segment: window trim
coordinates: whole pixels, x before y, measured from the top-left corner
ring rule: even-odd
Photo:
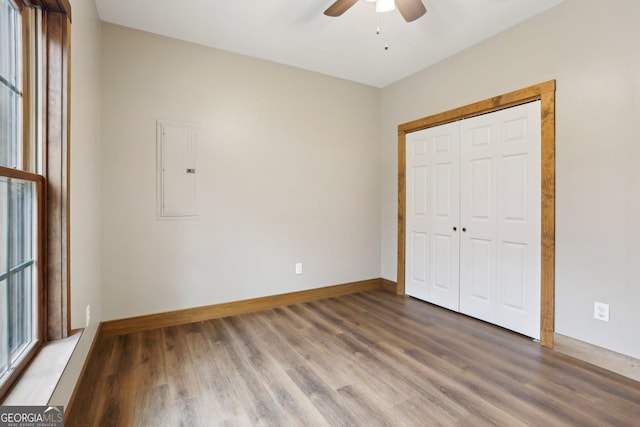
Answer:
[[[71,22],[71,6],[69,0],[31,0],[30,3],[35,6],[41,8],[43,11],[56,12],[66,15]]]
[[[45,94],[44,100],[43,159],[43,175],[47,183],[46,194],[46,270],[45,278],[46,306],[46,329],[47,341],[65,338],[71,334],[70,313],[70,199],[69,190],[70,186],[69,165],[70,155],[69,148],[69,115],[70,87],[69,83],[70,61],[70,20],[67,14],[56,11],[43,9],[43,43]],[[33,1],[37,3],[50,3],[43,1]],[[57,0],[64,4],[66,0]]]

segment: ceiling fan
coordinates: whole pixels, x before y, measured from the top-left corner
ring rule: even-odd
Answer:
[[[411,22],[423,16],[426,12],[426,8],[422,2],[422,0],[395,0],[395,5],[405,20],[407,22]],[[337,17],[341,15],[357,2],[357,0],[336,0],[331,6],[324,11],[324,14],[331,17]],[[384,11],[392,10],[393,6],[394,0],[366,0],[369,1],[376,1],[377,4],[390,4],[391,8]]]

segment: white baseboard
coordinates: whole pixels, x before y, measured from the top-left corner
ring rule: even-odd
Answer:
[[[632,379],[636,381],[640,381],[640,359],[638,359],[625,355],[572,338],[556,333],[554,334],[554,350],[560,352],[603,368]]]

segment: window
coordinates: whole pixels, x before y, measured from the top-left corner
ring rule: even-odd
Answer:
[[[68,86],[68,56],[70,9],[68,0],[0,0],[0,403],[10,387],[45,341],[69,335],[68,288],[68,262],[68,124],[67,120]],[[45,187],[48,201],[45,210]]]
[[[41,209],[42,177],[27,170],[29,147],[31,143],[27,129],[31,120],[30,114],[24,114],[31,106],[30,100],[26,98],[24,89],[29,80],[31,70],[25,67],[27,54],[31,51],[26,44],[22,25],[29,15],[22,12],[22,5],[10,0],[0,0],[0,130],[0,254],[0,391],[7,387],[37,351],[42,341],[42,314],[40,300],[42,293],[42,276],[39,272],[41,238],[38,226]]]

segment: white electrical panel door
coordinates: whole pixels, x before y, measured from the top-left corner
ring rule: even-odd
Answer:
[[[196,145],[199,126],[194,124],[178,122],[157,121],[157,214],[159,218],[169,218],[192,217],[197,215],[196,168]]]

